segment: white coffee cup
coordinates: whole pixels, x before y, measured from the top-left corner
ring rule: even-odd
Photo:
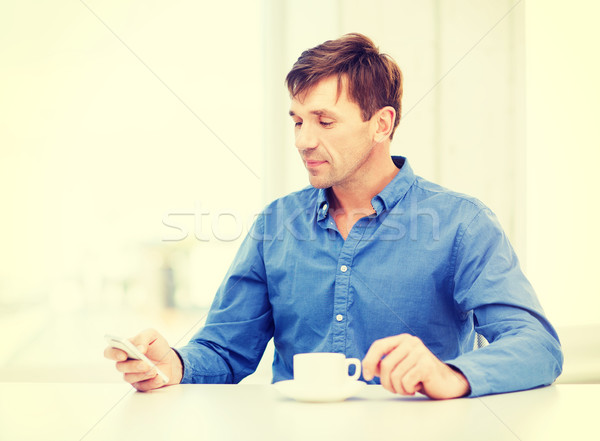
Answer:
[[[309,385],[324,386],[338,386],[350,380],[356,380],[360,377],[361,371],[361,363],[359,359],[355,358],[346,358],[344,354],[338,353],[304,353],[300,354],[295,354],[293,358],[294,377],[294,381]],[[349,366],[354,364],[355,368],[353,375],[349,375]]]

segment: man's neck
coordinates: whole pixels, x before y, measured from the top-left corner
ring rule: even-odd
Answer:
[[[330,195],[333,207],[336,211],[347,214],[357,214],[361,213],[365,215],[372,213],[373,209],[371,203],[372,198],[379,193],[392,181],[399,171],[389,154],[377,161],[370,161],[366,169],[362,171],[360,179],[345,183],[342,185],[332,187]]]

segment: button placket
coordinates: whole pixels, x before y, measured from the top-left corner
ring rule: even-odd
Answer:
[[[362,222],[355,225],[352,230],[352,234],[349,234],[344,242],[338,258],[335,285],[332,324],[333,334],[333,350],[343,352],[347,350],[347,335],[349,331],[348,326],[349,326],[348,307],[350,299],[351,283],[350,285],[352,263],[359,244],[364,234],[365,225]]]

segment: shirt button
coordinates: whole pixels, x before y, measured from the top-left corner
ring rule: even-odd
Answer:
[[[336,319],[339,323],[340,322],[343,320],[343,315],[339,314],[337,316],[336,314]]]
[[[346,265],[342,265],[340,268],[340,269],[344,274],[348,269],[348,267]]]
[[[326,204],[325,203],[322,207],[323,212],[326,212],[328,208],[328,205]]]

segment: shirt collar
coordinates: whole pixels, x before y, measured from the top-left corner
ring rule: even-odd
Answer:
[[[373,207],[378,215],[396,205],[404,196],[414,182],[416,177],[406,158],[401,156],[392,156],[393,163],[399,168],[398,173],[388,185],[378,194],[372,198],[371,202]],[[320,221],[327,217],[330,204],[327,197],[327,193],[326,189],[319,189],[317,195],[317,220]]]
[[[326,189],[320,188],[317,194],[317,220],[320,221],[326,218],[328,213],[329,207],[329,202],[327,197],[327,193]]]
[[[406,158],[401,156],[392,156],[393,163],[400,169],[394,178],[380,193],[373,197],[371,202],[373,207],[378,215],[385,210],[388,210],[395,206],[404,196],[415,181],[416,177]]]

